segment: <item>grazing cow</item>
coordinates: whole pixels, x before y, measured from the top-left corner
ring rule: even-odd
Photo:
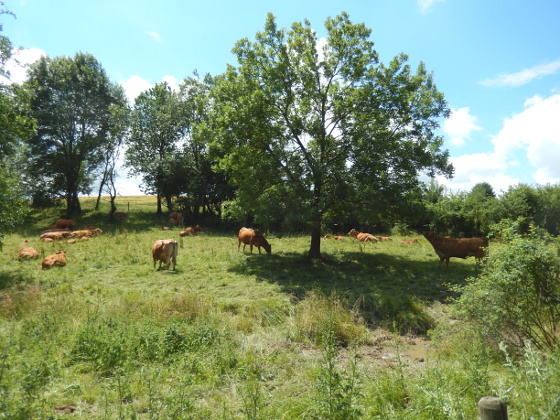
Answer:
[[[183,219],[184,217],[182,212],[171,212],[170,214],[169,221],[172,226],[181,225],[183,224]]]
[[[57,229],[73,229],[76,224],[77,224],[76,220],[72,219],[58,219],[55,225],[56,230]]]
[[[164,240],[158,240],[153,244],[152,249],[152,254],[154,266],[154,269],[158,260],[159,262],[159,266],[158,270],[161,270],[162,263],[166,263],[166,269],[169,269],[171,262],[173,263],[173,271],[176,267],[176,260],[178,253],[178,242],[172,239],[168,239]]]
[[[451,257],[461,258],[465,259],[468,257],[475,256],[477,268],[480,261],[485,255],[485,248],[489,246],[488,238],[484,237],[462,238],[442,237],[433,232],[428,232],[423,234],[433,247],[440,260],[438,267],[445,261],[447,268]]]
[[[375,236],[368,233],[363,233],[359,232],[355,229],[351,229],[348,233],[349,236],[353,237],[359,241],[364,242],[377,242],[377,238]]]
[[[180,236],[182,237],[190,235],[196,235],[196,233],[202,230],[201,226],[197,224],[198,225],[187,227],[180,232]]]
[[[72,233],[68,230],[60,230],[62,231],[48,232],[44,233],[40,236],[40,240],[45,242],[49,240],[60,240],[64,239],[70,235]]]
[[[241,243],[245,244],[243,245],[243,253],[246,245],[249,244],[250,246],[250,252],[252,255],[253,246],[257,246],[260,255],[261,252],[261,245],[269,255],[271,252],[271,246],[263,235],[258,230],[256,231],[250,228],[242,227],[238,234],[238,250],[239,252]]]
[[[418,240],[416,239],[404,239],[406,240],[401,240],[400,243],[407,244],[417,244],[418,242]]]
[[[35,248],[29,247],[25,247],[27,248],[20,248],[18,254],[18,260],[33,259],[39,258],[39,252],[34,249]]]
[[[42,269],[49,269],[56,266],[57,267],[63,267],[65,266],[67,261],[66,258],[65,251],[61,248],[56,254],[50,255],[44,258],[42,262]]]

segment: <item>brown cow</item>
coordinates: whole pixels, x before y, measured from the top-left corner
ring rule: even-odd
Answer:
[[[243,253],[246,245],[249,244],[250,246],[250,252],[252,255],[253,246],[257,246],[260,255],[261,252],[261,245],[269,255],[271,252],[271,245],[267,241],[265,237],[257,229],[256,231],[250,228],[242,227],[238,234],[238,250],[239,252],[241,243],[244,243],[243,249]]]
[[[102,230],[99,228],[95,228],[93,229],[78,230],[70,233],[69,237],[72,238],[90,237],[95,236],[98,234],[102,233]]]
[[[33,259],[39,258],[39,252],[34,249],[35,248],[29,247],[25,247],[27,248],[20,248],[18,254],[18,260]]]
[[[40,236],[40,240],[42,241],[46,241],[49,239],[54,241],[55,240],[61,240],[67,237],[71,234],[71,232],[67,230],[63,230],[59,231],[53,232],[48,232],[44,233]]]
[[[180,236],[182,237],[190,235],[196,235],[197,232],[202,231],[202,230],[201,226],[197,224],[198,225],[187,227],[180,232]]]
[[[359,241],[364,242],[377,242],[377,238],[373,235],[368,233],[363,233],[359,232],[355,229],[351,229],[348,233],[349,236],[353,237]]]
[[[474,256],[478,267],[480,261],[485,255],[485,248],[489,246],[488,238],[484,237],[462,238],[442,237],[433,232],[427,232],[423,234],[433,247],[440,260],[438,267],[445,261],[447,268],[451,257],[461,258],[466,259],[467,257]]]
[[[171,262],[173,263],[173,271],[176,267],[176,260],[178,252],[178,242],[172,239],[167,239],[165,240],[158,240],[153,244],[152,249],[152,253],[154,268],[156,267],[156,261],[160,262],[158,270],[161,270],[162,263],[166,263],[166,269],[169,269]]]
[[[60,229],[73,229],[76,224],[77,224],[76,220],[72,219],[58,219],[55,225],[55,228]]]
[[[66,258],[65,251],[61,248],[56,254],[50,255],[44,258],[42,262],[42,269],[49,269],[56,266],[59,267],[63,267],[65,266],[67,261]]]
[[[171,212],[170,214],[169,221],[172,226],[181,225],[183,224],[183,218],[184,220],[183,213],[181,212]]]

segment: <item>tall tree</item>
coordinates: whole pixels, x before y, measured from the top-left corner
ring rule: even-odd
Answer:
[[[4,234],[12,230],[17,223],[21,222],[25,214],[25,199],[21,182],[20,169],[17,165],[24,141],[32,134],[34,127],[34,121],[29,116],[29,96],[27,91],[19,85],[9,83],[9,74],[5,67],[6,63],[12,56],[12,43],[8,37],[0,34],[0,77],[5,78],[0,84],[0,251],[2,247],[2,239]],[[14,16],[9,10],[1,9],[0,14]],[[4,3],[0,1],[0,7],[4,7]],[[3,27],[0,23],[0,33]]]
[[[71,217],[82,212],[77,194],[90,192],[96,170],[102,161],[102,147],[108,131],[112,105],[122,105],[123,97],[115,84],[111,83],[100,63],[91,54],[79,53],[73,57],[42,58],[31,67],[26,85],[32,89],[31,107],[33,115],[37,121],[37,132],[30,140],[29,173],[35,174],[35,195],[46,194],[50,197],[65,196],[67,204],[67,216]]]
[[[306,222],[311,233],[310,256],[319,258],[323,217],[330,212],[339,212],[348,206],[364,209],[363,215],[369,217],[379,211],[382,200],[398,202],[399,196],[418,184],[418,172],[452,174],[447,151],[441,151],[442,139],[435,135],[439,119],[448,115],[447,104],[422,63],[414,73],[408,64],[406,54],[397,55],[388,66],[378,63],[378,55],[369,39],[371,31],[362,24],[353,24],[347,13],[326,20],[327,37],[324,43],[319,41],[309,22],[294,23],[289,30],[277,28],[275,18],[269,14],[263,32],[257,33],[255,42],[241,39],[234,49],[239,65],[229,67],[214,89],[212,122],[215,135],[212,145],[221,168],[227,172],[238,187],[236,199],[238,206],[246,211],[253,211],[257,220],[264,220],[265,215],[283,211]]]
[[[129,133],[130,113],[128,106],[116,105],[111,107],[111,116],[109,129],[102,148],[103,162],[101,166],[100,178],[100,182],[95,210],[99,209],[102,194],[104,191],[108,193],[110,198],[110,219],[113,220],[116,209],[115,201],[118,192],[116,187],[117,169],[121,155],[122,148]],[[124,104],[124,91],[121,90]]]
[[[152,89],[142,93],[136,98],[131,117],[131,134],[127,142],[128,146],[125,156],[125,161],[131,175],[142,175],[144,192],[157,195],[157,213],[162,214],[161,199],[165,198],[167,207],[171,210],[173,195],[177,193],[172,180],[180,140],[184,137],[186,131],[183,105],[177,92],[173,91],[166,82],[156,84]]]

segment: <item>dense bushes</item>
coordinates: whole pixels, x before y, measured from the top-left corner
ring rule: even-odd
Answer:
[[[557,243],[539,229],[533,229],[528,235],[520,235],[519,224],[515,223],[500,229],[504,245],[494,247],[480,276],[469,280],[469,284],[462,289],[462,295],[458,301],[457,309],[466,320],[473,325],[477,332],[487,343],[497,346],[500,341],[521,349],[527,340],[540,349],[552,349],[558,347],[560,341],[557,332],[560,322],[560,266]]]

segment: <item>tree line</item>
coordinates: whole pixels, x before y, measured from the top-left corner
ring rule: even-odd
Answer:
[[[175,91],[165,81],[142,93],[129,105],[121,86],[111,81],[100,63],[91,54],[78,53],[73,57],[43,57],[31,66],[24,85],[1,84],[0,105],[6,118],[1,120],[2,192],[10,196],[10,209],[15,205],[14,220],[1,226],[3,232],[24,213],[26,199],[38,207],[60,198],[66,199],[67,218],[81,214],[79,195],[95,193],[111,197],[110,218],[115,212],[117,167],[122,163],[130,175],[141,176],[143,192],[157,196],[157,213],[180,209],[195,221],[201,211],[261,226],[305,231],[311,235],[310,256],[319,257],[321,232],[351,226],[381,229],[430,227],[449,234],[485,234],[496,217],[534,217],[545,208],[551,209],[541,222],[557,229],[553,206],[538,201],[547,196],[543,188],[515,187],[498,199],[488,184],[478,184],[471,192],[450,195],[434,182],[424,184],[420,175],[452,177],[454,171],[438,131],[440,121],[449,115],[449,107],[423,62],[413,70],[405,54],[399,54],[387,64],[381,63],[366,25],[353,23],[347,13],[325,20],[326,40],[321,43],[308,21],[294,23],[290,28],[277,28],[275,17],[269,13],[263,31],[256,34],[254,41],[244,37],[232,48],[238,63],[227,67],[225,74],[187,77]],[[12,46],[7,37],[1,37],[1,69],[11,56]]]

